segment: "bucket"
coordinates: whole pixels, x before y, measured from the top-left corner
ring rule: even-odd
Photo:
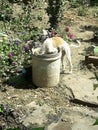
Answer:
[[[97,56],[98,56],[98,47],[95,47],[94,50],[94,55]]]
[[[60,76],[60,72],[61,56],[61,52],[59,52],[55,54],[51,54],[37,55],[37,56],[33,54],[32,57],[32,82],[38,87],[52,87],[56,86],[59,82]]]

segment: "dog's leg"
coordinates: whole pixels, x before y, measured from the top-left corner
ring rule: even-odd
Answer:
[[[72,73],[73,66],[72,65],[71,56],[66,54],[67,60],[68,60],[69,68],[69,73]],[[65,59],[65,55],[62,55],[61,59],[62,67],[62,73],[66,72],[65,71],[66,64]]]
[[[69,73],[72,73],[73,66],[72,65],[71,56],[68,55],[67,57],[69,64]]]
[[[71,56],[71,52],[70,48],[68,44],[65,44],[64,50],[65,48],[66,55],[69,65],[69,73],[72,73],[73,66],[72,65]]]
[[[32,48],[32,54],[37,55],[38,55],[39,51],[39,48]]]
[[[72,73],[73,66],[72,66],[72,61],[71,61],[71,51],[69,50],[66,52],[67,59],[69,64],[69,73]],[[70,49],[70,48],[69,48]]]
[[[62,68],[62,73],[64,73],[65,69],[65,58],[64,60],[65,57],[65,53],[66,55],[65,51],[62,50],[61,62]]]

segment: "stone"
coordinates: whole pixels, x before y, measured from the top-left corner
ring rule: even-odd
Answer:
[[[98,130],[98,125],[95,126],[93,125],[96,120],[98,116],[98,112],[95,112],[95,111],[88,108],[82,107],[78,107],[74,106],[76,107],[68,107],[63,110],[62,114],[59,118],[58,121],[54,122],[54,121],[50,124],[47,126],[46,126],[45,130]]]
[[[64,85],[71,90],[72,97],[72,101],[73,100],[83,101],[85,104],[86,106],[86,102],[88,104],[93,104],[91,105],[97,106],[98,104],[98,89],[95,89],[94,91],[94,81],[90,79],[88,79],[84,77],[75,76],[71,76],[71,78],[67,77],[69,78],[65,78],[68,76],[62,78],[64,84],[62,85],[66,84]]]
[[[85,41],[88,40],[90,40],[94,38],[94,32],[92,31],[83,31],[85,32],[81,32],[77,34],[77,39],[81,39]]]
[[[80,122],[76,122],[78,123],[74,123],[73,127],[72,125],[72,130],[98,130],[98,126],[93,126],[93,125]]]
[[[71,127],[70,123],[68,122],[58,121],[60,122],[54,123],[53,123],[44,129],[47,130],[72,130]]]
[[[38,106],[35,101],[33,101],[25,106],[28,108],[36,109],[39,108],[39,104]]]
[[[43,104],[45,105],[38,107],[35,111],[31,111],[33,112],[31,113],[26,117],[23,119],[23,124],[25,127],[29,127],[35,125],[36,124],[37,128],[39,126],[43,126],[45,122],[46,123],[48,119],[47,117],[50,112],[51,111],[52,111],[51,107],[47,106],[49,105]]]

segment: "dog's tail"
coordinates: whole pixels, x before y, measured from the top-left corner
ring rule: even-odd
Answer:
[[[94,45],[90,45],[94,48],[97,46]]]
[[[81,42],[78,40],[75,41],[79,44],[78,45],[74,44],[69,45],[76,48],[77,48],[81,46]]]

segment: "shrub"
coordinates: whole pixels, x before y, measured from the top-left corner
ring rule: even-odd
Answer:
[[[81,16],[85,16],[87,13],[87,8],[83,6],[80,6],[78,9],[78,15]]]
[[[48,0],[48,4],[47,11],[49,18],[50,28],[52,28],[56,29],[58,25],[58,22],[62,19],[63,15],[62,11],[63,13],[63,9],[64,1],[62,0]]]
[[[43,16],[41,13],[39,16],[39,13],[35,15],[34,14],[32,15],[33,10],[41,8],[42,6],[41,2],[39,2],[39,3],[35,1],[34,3],[29,3],[26,5],[21,1],[23,0],[5,0],[7,1],[2,1],[0,4],[1,4],[0,15],[0,30],[1,28],[0,37],[0,78],[7,77],[14,74],[18,74],[18,73],[24,66],[25,65],[30,65],[31,55],[31,48],[37,45],[34,44],[37,42],[40,44],[40,41],[39,41],[41,33],[42,28],[38,27],[35,26],[36,22],[35,21],[35,25],[33,22],[34,20],[38,22],[39,21],[41,22]],[[18,2],[18,3],[14,5],[19,5],[20,8],[21,6],[22,13],[20,13],[14,16],[14,11],[13,4],[14,2]],[[13,3],[10,3],[11,2]],[[35,16],[37,17],[34,17]]]

